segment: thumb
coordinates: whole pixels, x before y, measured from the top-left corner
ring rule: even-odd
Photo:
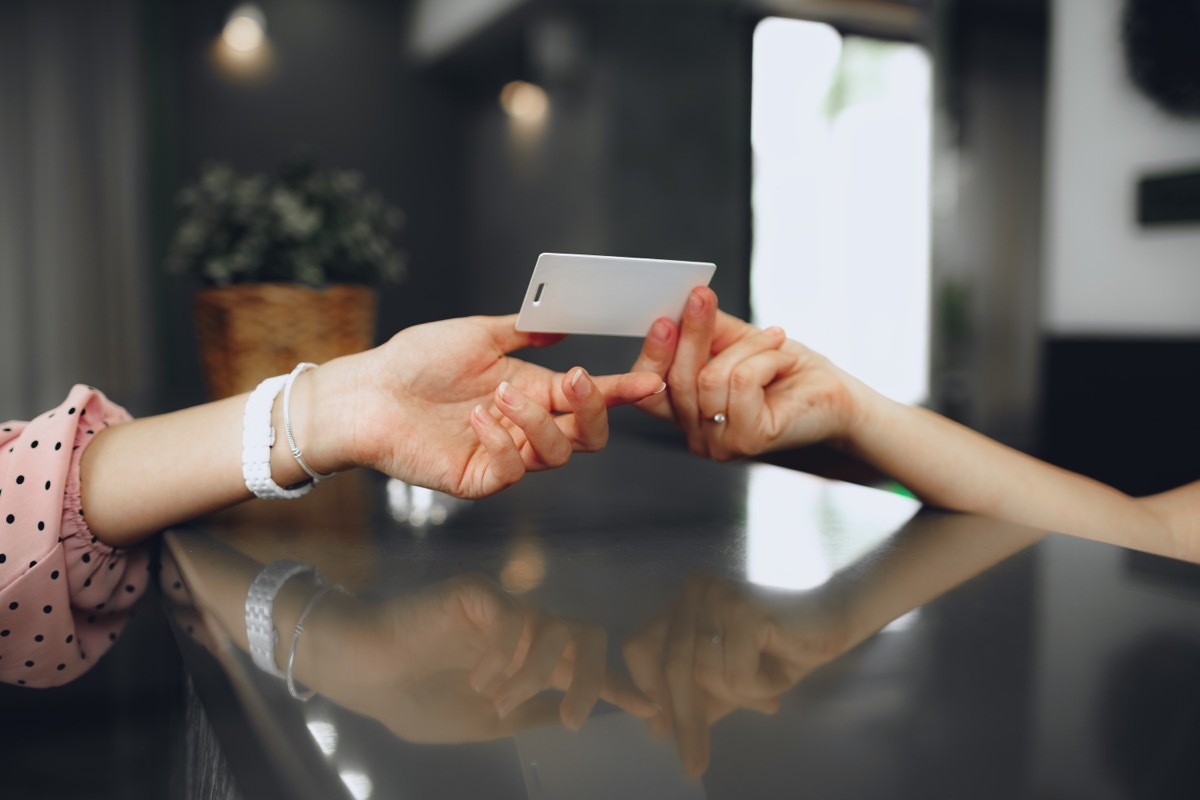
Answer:
[[[480,316],[473,318],[475,322],[484,328],[494,343],[506,354],[525,347],[542,347],[556,343],[566,338],[566,334],[525,331],[518,331],[515,326],[519,315],[512,314],[501,316]]]

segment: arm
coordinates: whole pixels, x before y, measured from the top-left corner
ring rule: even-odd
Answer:
[[[531,471],[564,465],[573,451],[595,451],[607,442],[607,406],[640,400],[663,386],[653,373],[590,378],[581,367],[562,375],[508,356],[518,348],[546,343],[553,338],[514,331],[512,317],[475,317],[411,327],[373,350],[335,360],[298,376],[290,402],[296,441],[312,468],[325,474],[363,465],[412,482],[464,497],[479,497],[499,491]],[[81,462],[81,493],[90,528],[105,543],[126,546],[170,525],[251,498],[240,473],[244,395],[105,429],[97,434]],[[272,478],[284,487],[306,479],[283,439],[281,398],[271,412],[278,439],[271,455]]]
[[[680,596],[626,641],[623,652],[634,680],[663,710],[648,723],[658,735],[673,729],[682,761],[690,774],[702,774],[709,761],[709,726],[739,707],[772,714],[780,705],[779,697],[813,670],[847,652],[902,615],[930,601],[1044,537],[1043,532],[958,514],[926,513],[917,516],[890,540],[840,571],[819,588],[802,591],[769,589],[713,576],[695,576]]]
[[[825,443],[853,455],[905,485],[927,503],[1178,558],[1200,562],[1200,483],[1140,501],[1098,482],[1020,453],[925,409],[902,405],[883,397],[818,354],[787,338],[777,329],[760,330],[717,310],[715,294],[699,288],[679,327],[663,319],[668,335],[648,338],[636,367],[668,375],[669,397],[651,397],[641,407],[682,427],[694,452],[721,460]],[[727,411],[727,423],[710,422],[716,411]]]
[[[373,603],[336,591],[324,593],[310,610],[297,643],[293,674],[297,681],[342,706],[379,720],[404,739],[427,742],[484,740],[512,734],[524,727],[558,721],[571,730],[582,728],[597,700],[602,698],[638,716],[649,717],[657,710],[629,681],[605,666],[606,636],[598,626],[549,614],[512,596],[481,574],[466,574]],[[169,552],[201,614],[242,650],[248,650],[244,611],[246,593],[262,565],[203,534],[187,531],[168,533]],[[274,624],[279,636],[273,660],[280,669],[286,668],[296,623],[318,590],[309,575],[286,581],[273,603]],[[563,696],[544,692],[556,688]]]

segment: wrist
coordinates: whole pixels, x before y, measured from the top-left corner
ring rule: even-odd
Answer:
[[[862,382],[848,375],[844,375],[842,383],[845,391],[840,422],[840,430],[837,439],[843,449],[862,455],[880,427],[886,425],[885,419],[890,401]]]
[[[306,464],[314,471],[326,475],[348,469],[356,465],[346,446],[348,426],[344,422],[342,405],[345,399],[345,386],[338,378],[339,367],[337,360],[303,372],[296,377],[291,390],[289,409],[292,436]],[[287,467],[289,476],[295,470],[299,481],[308,478],[293,456],[287,441],[283,440],[277,448],[290,463]],[[276,409],[277,431],[284,432],[281,400]]]

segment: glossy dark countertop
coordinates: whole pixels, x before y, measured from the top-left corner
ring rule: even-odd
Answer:
[[[904,496],[764,465],[714,464],[658,444],[616,437],[603,454],[576,457],[565,469],[534,475],[495,497],[468,504],[368,474],[341,475],[300,502],[251,505],[167,536],[164,586],[186,665],[245,796],[429,798],[673,797],[742,798],[1095,798],[1195,796],[1200,793],[1200,680],[1200,572],[1196,567],[974,517],[926,510]],[[251,573],[280,557],[306,561],[364,600],[384,602],[466,574],[480,575],[537,608],[604,628],[609,669],[628,675],[621,644],[667,609],[680,609],[682,591],[719,605],[724,595],[696,586],[776,587],[765,594],[804,605],[836,585],[841,597],[864,598],[857,625],[883,629],[825,664],[821,655],[771,716],[740,708],[712,724],[709,767],[698,781],[683,776],[671,737],[654,739],[643,723],[601,701],[581,732],[544,727],[488,741],[426,741],[491,735],[420,692],[398,699],[382,689],[352,710],[320,694],[306,704],[289,697],[283,682],[258,671],[221,623],[217,607],[239,603],[203,552],[223,547]]]

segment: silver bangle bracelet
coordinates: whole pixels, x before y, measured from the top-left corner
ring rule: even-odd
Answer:
[[[293,384],[298,376],[305,371],[317,368],[316,364],[309,362],[299,362],[288,376],[283,387],[283,419],[286,438],[293,456],[300,467],[312,480],[313,485],[333,477],[333,473],[327,474],[320,473],[311,468],[303,458],[302,453],[293,436],[290,413],[290,395]]]
[[[302,612],[296,624],[291,642],[286,669],[286,682],[288,690],[292,697],[305,702],[315,695],[315,690],[298,691],[294,677],[294,664],[298,646],[298,642],[306,619],[323,596],[332,591],[337,591],[347,595],[346,591],[342,586],[335,584],[321,587],[309,600]]]

